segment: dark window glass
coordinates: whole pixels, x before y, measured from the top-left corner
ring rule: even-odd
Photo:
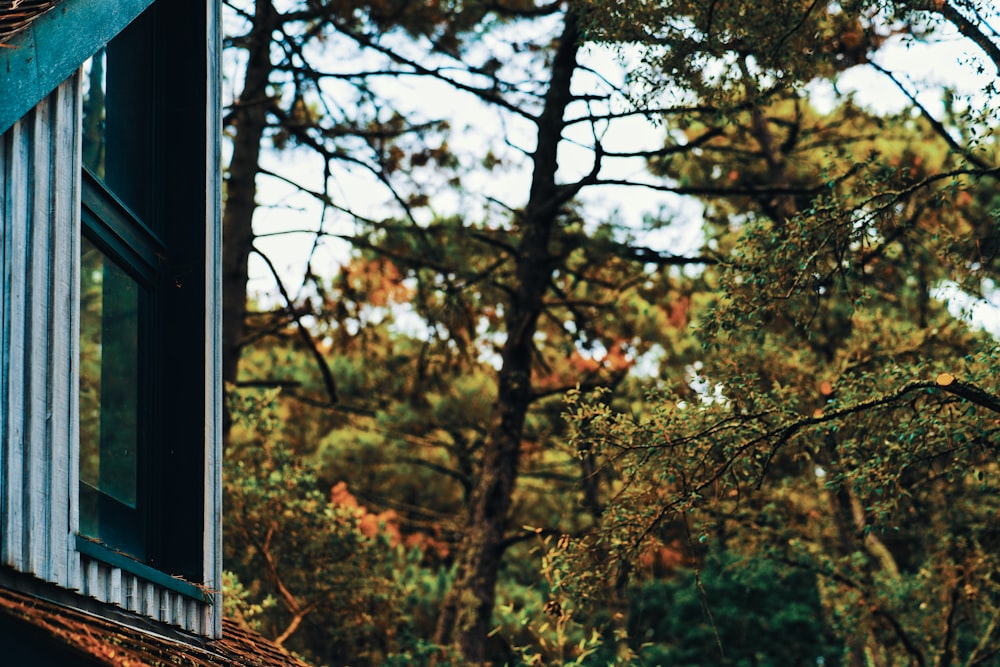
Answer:
[[[165,572],[200,581],[203,573],[206,396],[205,337],[207,330],[205,268],[205,183],[216,176],[205,171],[205,98],[200,86],[207,70],[203,37],[190,32],[193,15],[178,6],[204,9],[192,0],[155,3],[86,64],[83,73],[81,229],[80,434],[79,503],[80,535]]]
[[[137,499],[137,444],[139,440],[139,370],[138,327],[140,288],[138,284],[85,237],[82,241],[80,343],[81,481],[129,507],[135,508]]]
[[[142,559],[145,550],[141,516],[139,510],[139,468],[143,433],[140,376],[141,363],[140,336],[140,313],[148,298],[140,284],[87,237],[81,238],[80,360],[80,532]]]
[[[82,149],[83,165],[101,180],[105,179],[105,155],[106,141],[105,134],[106,112],[106,85],[105,70],[106,50],[102,49],[84,63],[82,80],[83,92]]]
[[[130,209],[149,226],[156,222],[151,214],[151,185],[155,160],[152,131],[154,122],[153,85],[151,48],[153,41],[149,17],[142,17],[83,64],[83,98],[82,158],[84,166],[96,176]]]

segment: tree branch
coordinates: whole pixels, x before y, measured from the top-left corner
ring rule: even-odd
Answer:
[[[981,48],[994,64],[1000,73],[1000,47],[986,35],[970,20],[949,2],[930,2],[924,10],[938,14],[950,21],[957,28],[961,34],[972,41]]]
[[[336,403],[338,399],[335,380],[328,364],[308,329],[301,320],[301,315],[294,307],[293,302],[276,268],[267,255],[259,250],[256,246],[252,246],[253,251],[265,262],[271,272],[274,279],[285,302],[289,314],[295,321],[299,335],[316,362],[321,374],[329,399],[331,403]]]
[[[990,170],[993,166],[989,164],[966,148],[959,145],[947,130],[942,123],[932,116],[925,106],[921,104],[915,95],[891,72],[874,62],[868,63],[877,71],[889,78],[920,112],[934,130],[952,149],[978,168],[984,170]],[[993,172],[994,177],[999,176]]]
[[[300,605],[297,599],[285,585],[278,571],[277,565],[270,551],[270,547],[276,527],[272,524],[269,528],[264,541],[260,548],[260,552],[264,560],[287,609],[292,615],[292,619],[284,631],[273,641],[279,648],[297,630],[305,616],[315,608],[316,603],[310,603],[304,606]]]

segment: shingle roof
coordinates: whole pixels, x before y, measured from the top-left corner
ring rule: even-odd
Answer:
[[[223,620],[223,637],[217,641],[192,637],[191,643],[152,634],[113,622],[94,615],[0,587],[0,615],[28,624],[43,633],[54,642],[90,657],[110,667],[309,667],[308,665],[286,653],[257,633],[250,631],[227,619]]]
[[[30,23],[57,4],[59,0],[0,0],[0,44],[7,42],[14,35],[27,27]]]

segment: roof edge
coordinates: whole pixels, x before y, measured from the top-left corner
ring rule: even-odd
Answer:
[[[15,623],[42,633],[51,646],[90,658],[92,664],[110,667],[236,667],[247,665],[258,667],[312,667],[258,633],[229,619],[224,619],[222,637],[211,639],[185,631],[180,628],[156,622],[119,608],[58,587],[30,576],[0,566],[0,627]]]
[[[42,14],[52,9],[60,0],[0,0],[0,44],[5,44],[15,35],[25,29]]]
[[[94,54],[152,4],[154,0],[61,0],[57,5],[34,20],[0,49],[0,88],[4,93],[0,100],[0,134],[6,132],[11,126],[68,77],[88,58]]]

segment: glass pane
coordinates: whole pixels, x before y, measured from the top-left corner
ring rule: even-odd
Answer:
[[[83,90],[83,116],[82,149],[83,164],[93,172],[100,179],[105,179],[105,164],[106,142],[105,130],[106,116],[106,95],[107,87],[105,73],[106,51],[102,48],[96,55],[86,61],[83,66],[82,84]]]
[[[152,139],[153,97],[151,65],[149,55],[151,46],[150,25],[148,18],[141,18],[82,65],[82,162],[135,214],[148,225],[153,223],[151,212],[149,167],[155,160],[151,153]]]
[[[139,408],[138,337],[140,286],[88,239],[82,238],[81,258],[80,337],[80,486],[88,486],[124,505],[135,509],[137,500],[137,449],[139,441]],[[96,504],[81,501],[81,532],[98,537],[100,523]]]

